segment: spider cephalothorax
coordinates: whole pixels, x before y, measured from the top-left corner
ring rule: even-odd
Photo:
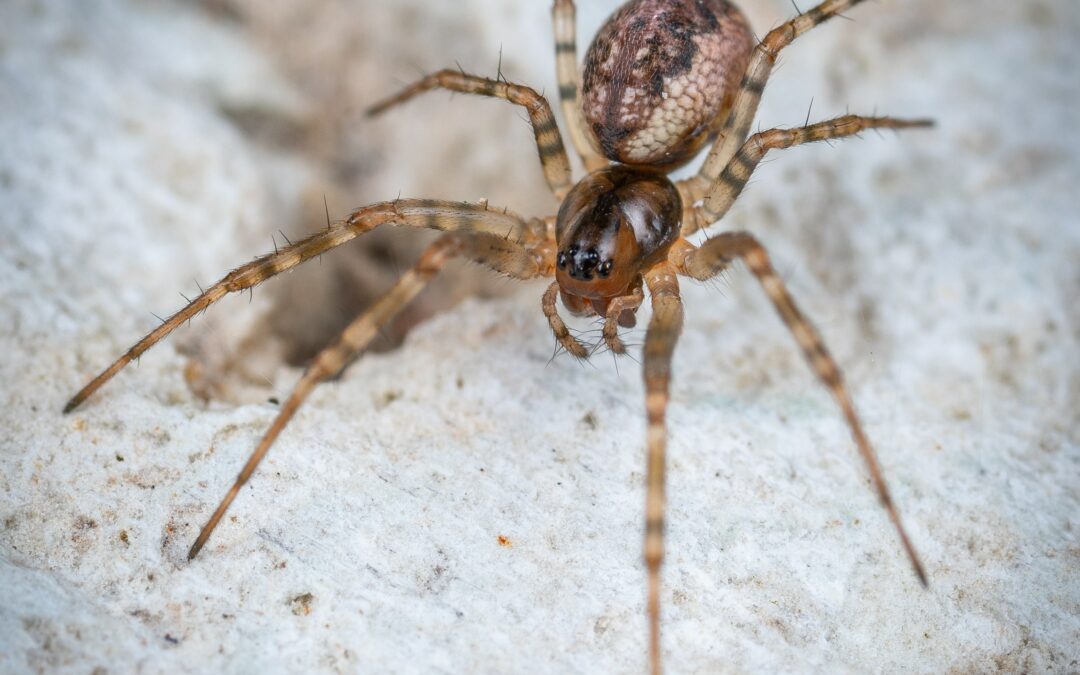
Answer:
[[[815,373],[836,399],[879,497],[921,582],[926,583],[924,571],[904,530],[837,365],[774,271],[765,248],[748,232],[721,232],[697,247],[684,237],[721,221],[768,150],[854,135],[865,129],[927,126],[930,122],[848,115],[793,129],[772,129],[749,135],[760,99],[779,52],[804,32],[854,6],[862,0],[827,0],[769,32],[756,47],[744,16],[727,0],[634,0],[623,5],[601,29],[586,58],[584,89],[579,85],[573,0],[555,0],[553,11],[559,92],[573,144],[590,173],[574,186],[561,133],[546,99],[530,87],[447,69],[428,76],[370,111],[378,113],[429,89],[440,88],[504,99],[527,109],[547,184],[561,203],[557,217],[525,219],[509,211],[480,204],[404,198],[363,207],[323,231],[235,269],[149,333],[75,395],[64,409],[73,410],[124,366],[226,294],[248,289],[381,225],[393,224],[444,231],[399,282],[314,359],[192,546],[188,557],[195,558],[265,454],[314,387],[342,370],[402,308],[428,284],[451,257],[466,257],[517,280],[555,276],[542,298],[542,309],[559,344],[574,357],[585,358],[591,353],[568,329],[556,309],[559,296],[571,313],[599,315],[604,320],[603,341],[615,354],[625,352],[617,328],[631,325],[648,289],[652,310],[643,350],[647,454],[644,557],[648,573],[649,656],[652,672],[660,671],[660,569],[663,558],[666,446],[671,357],[682,326],[683,308],[677,276],[707,281],[741,259],[759,281]],[[672,183],[662,172],[689,159],[714,136],[719,136],[696,176]]]
[[[662,173],[619,165],[593,171],[577,184],[562,202],[556,221],[556,239],[558,246],[556,279],[565,300],[572,296],[598,301],[597,312],[602,315],[608,299],[626,294],[643,270],[663,259],[679,236],[683,203],[673,183]]]

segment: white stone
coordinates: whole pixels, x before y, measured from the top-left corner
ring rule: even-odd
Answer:
[[[556,357],[538,304],[543,284],[528,284],[504,301],[469,301],[418,328],[399,351],[360,359],[341,380],[322,386],[275,445],[196,562],[185,561],[186,549],[277,410],[271,403],[201,403],[185,385],[182,341],[216,326],[226,344],[265,330],[266,298],[291,280],[271,281],[248,299],[232,298],[142,358],[70,416],[59,414],[65,399],[152,325],[148,311],[175,308],[184,292],[268,248],[274,214],[318,174],[302,160],[253,144],[221,111],[247,110],[283,119],[312,114],[266,46],[192,7],[107,0],[95,3],[12,1],[0,8],[0,224],[0,307],[0,672],[643,672],[646,656],[642,536],[644,409],[638,364],[598,356],[591,366]],[[1078,6],[1070,2],[1017,3],[995,8],[921,0],[870,4],[799,39],[783,57],[755,127],[800,125],[812,96],[814,120],[851,111],[935,117],[936,128],[785,151],[765,162],[723,226],[750,229],[768,245],[779,271],[838,357],[930,578],[930,590],[920,589],[872,492],[842,420],[749,274],[740,266],[713,285],[684,284],[688,318],[676,359],[670,418],[668,540],[664,579],[664,653],[669,672],[1075,672],[1080,666],[1078,315],[1080,137],[1075,132]],[[372,16],[409,12],[417,31],[452,42],[456,26],[477,24],[493,72],[499,45],[522,66],[506,76],[557,92],[545,4],[468,1],[430,9],[420,1],[371,5]],[[527,132],[512,140],[440,121],[457,100],[436,95],[404,120],[428,119],[429,129],[378,127],[435,138],[490,157],[492,172],[536,159]],[[404,148],[384,168],[409,195],[434,150]],[[783,20],[791,5],[779,0],[749,7],[758,32]],[[299,371],[277,364],[258,399],[286,396]],[[581,45],[614,3],[581,2]],[[453,65],[456,54],[432,39],[423,66]],[[362,26],[365,3],[304,4],[350,10]]]

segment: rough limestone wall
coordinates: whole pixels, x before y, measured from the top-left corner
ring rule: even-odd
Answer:
[[[314,396],[272,450],[197,562],[185,561],[187,548],[300,373],[277,358],[284,348],[269,326],[275,301],[299,275],[269,283],[248,298],[232,298],[131,367],[74,414],[58,414],[67,397],[182,300],[177,296],[270,246],[269,239],[320,188],[326,154],[285,151],[249,132],[252,118],[301,125],[319,101],[295,76],[304,70],[265,40],[268,26],[197,6],[103,0],[94,3],[11,0],[0,5],[0,436],[0,672],[642,672],[645,665],[644,570],[640,560],[644,423],[639,369],[633,361],[555,359],[538,300],[543,285],[525,285],[502,300],[465,303],[424,324],[395,352],[365,358]],[[842,364],[932,584],[920,590],[872,493],[843,424],[750,275],[737,268],[717,284],[684,286],[688,320],[676,359],[671,412],[668,557],[664,572],[664,648],[670,672],[1075,671],[1080,667],[1079,347],[1080,138],[1075,131],[1080,7],[1069,0],[984,4],[919,1],[870,3],[798,40],[767,89],[760,126],[799,124],[812,97],[814,119],[858,110],[935,117],[937,129],[779,152],[762,168],[724,226],[751,230],[769,245],[780,270]],[[368,184],[355,203],[405,194],[490,200],[526,211],[549,209],[526,125],[496,105],[436,94],[389,120],[349,125]],[[315,62],[346,24],[372,59],[402,56],[398,66],[356,67],[356,109],[417,73],[453,63],[491,73],[501,44],[506,75],[555,93],[547,9],[543,2],[339,2],[313,3],[323,20],[297,24]],[[249,358],[241,394],[204,401],[188,366],[223,345]],[[788,16],[788,0],[760,0],[747,9],[760,31]],[[582,42],[616,3],[581,1]]]

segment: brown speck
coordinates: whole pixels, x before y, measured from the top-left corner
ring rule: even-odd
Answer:
[[[115,458],[117,462],[122,462],[124,461],[124,457],[121,455],[116,453]]]
[[[312,604],[314,600],[314,595],[310,593],[303,593],[290,599],[289,604],[291,606],[293,614],[299,616],[305,616],[310,614],[312,609]]]
[[[507,537],[503,535],[498,535],[497,539],[500,546],[506,547],[508,548],[512,546],[511,540]]]
[[[119,540],[126,545],[130,544],[129,543],[129,536],[126,530],[121,530],[119,534]]]
[[[75,525],[76,529],[83,530],[87,530],[96,528],[97,524],[95,520],[87,516],[80,516],[76,518]]]
[[[81,418],[76,418],[73,422],[73,428],[77,431],[84,431],[86,428],[86,423],[85,419]]]
[[[593,430],[597,429],[598,425],[598,419],[593,411],[589,411],[582,417],[581,422],[590,429]]]
[[[376,408],[381,408],[386,406],[401,398],[402,394],[400,391],[389,390],[382,393],[376,404]]]
[[[594,622],[594,631],[597,636],[603,635],[610,627],[612,619],[608,616],[601,616]]]

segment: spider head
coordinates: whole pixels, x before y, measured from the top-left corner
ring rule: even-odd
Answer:
[[[644,268],[662,259],[679,235],[682,207],[681,199],[675,187],[662,173],[616,165],[592,172],[576,185],[565,198],[558,213],[556,229],[558,248],[556,263],[556,278],[561,288],[573,295],[594,299],[615,297],[624,294]]]

